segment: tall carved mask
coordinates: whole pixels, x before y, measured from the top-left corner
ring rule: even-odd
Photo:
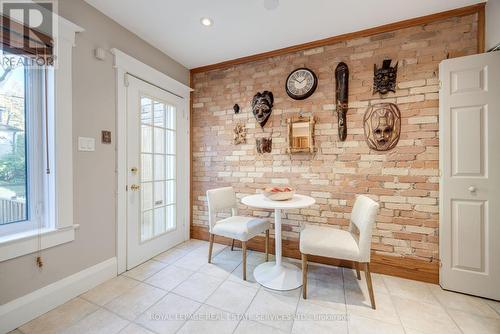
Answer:
[[[389,92],[389,91],[394,92],[396,91],[396,84],[398,63],[396,63],[394,67],[391,67],[391,59],[384,60],[381,68],[377,68],[377,64],[374,64],[374,71],[373,94],[378,92],[381,94],[385,94]]]
[[[259,92],[252,98],[252,111],[257,121],[260,125],[263,128],[267,122],[271,114],[274,100],[272,92],[265,91],[261,93]]]

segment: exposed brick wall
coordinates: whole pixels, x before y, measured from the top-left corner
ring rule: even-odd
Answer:
[[[193,80],[192,146],[193,150],[193,225],[207,225],[206,189],[232,185],[240,197],[274,184],[289,184],[303,194],[312,195],[318,204],[306,209],[286,211],[283,229],[285,238],[297,238],[301,223],[334,225],[343,228],[347,226],[355,194],[367,194],[382,204],[374,233],[372,249],[379,253],[429,259],[438,257],[438,65],[442,59],[477,53],[477,16],[474,14],[358,39],[235,66],[230,68],[195,74]],[[401,138],[396,148],[388,152],[377,152],[369,149],[365,141],[362,120],[367,106],[381,101],[398,103],[402,116]],[[302,154],[286,155],[286,118],[296,114],[301,110],[317,119],[315,135],[317,151],[315,155]],[[350,72],[349,89],[348,136],[345,142],[338,141],[336,116],[334,110],[334,69],[340,61],[347,62]],[[293,69],[303,66],[310,68],[318,75],[319,83],[316,92],[308,99],[301,101],[292,100],[286,95],[284,87],[286,78]],[[373,71],[374,62],[380,66],[385,57],[398,61],[398,90],[382,98],[378,95],[372,95]],[[251,112],[250,101],[255,93],[264,90],[272,91],[275,98],[273,113],[264,130],[257,125]],[[255,149],[255,138],[266,136],[273,132],[273,150],[271,154],[259,155]],[[247,129],[247,144],[237,145],[232,144],[233,128],[238,121],[245,121]],[[251,209],[241,206],[242,213],[271,218],[271,212]],[[235,115],[231,107],[237,102],[243,110]]]

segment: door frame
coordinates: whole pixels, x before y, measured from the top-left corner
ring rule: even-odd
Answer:
[[[126,270],[127,252],[127,194],[126,190],[127,182],[127,142],[126,138],[127,128],[127,74],[132,75],[182,98],[184,102],[184,108],[188,123],[191,116],[189,111],[190,101],[190,93],[192,89],[161,72],[123,52],[118,49],[114,48],[110,50],[114,57],[114,64],[116,79],[116,184],[116,246],[117,268],[118,275]],[[184,239],[189,240],[189,206],[184,208],[181,225],[184,230]],[[187,190],[185,194],[185,203],[189,203],[189,198],[190,180],[188,175],[187,184]],[[186,170],[190,170],[190,158],[186,154],[185,161]],[[189,143],[190,137],[190,129],[187,129],[187,140]]]

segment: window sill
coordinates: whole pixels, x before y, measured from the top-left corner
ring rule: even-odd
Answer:
[[[0,238],[0,262],[4,261],[35,252],[39,250],[39,245],[37,241],[39,234],[39,230],[30,230],[32,231],[23,232],[1,237]],[[78,225],[73,225],[68,227],[59,229],[51,228],[45,228],[40,231],[41,245],[40,249],[42,250],[75,240],[75,234],[74,230],[80,226]]]

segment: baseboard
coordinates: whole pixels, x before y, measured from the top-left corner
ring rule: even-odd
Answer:
[[[372,272],[405,278],[420,281],[431,283],[438,284],[439,280],[439,265],[437,261],[426,261],[408,257],[392,256],[383,255],[372,253],[371,257],[370,268]],[[298,240],[282,240],[282,250],[283,256],[300,259],[299,243]],[[308,256],[308,260],[319,263],[352,268],[352,262],[315,256]],[[208,228],[201,226],[191,226],[191,238],[204,240],[208,240]],[[247,246],[251,250],[264,251],[265,241],[264,237],[258,236],[248,241]],[[216,236],[216,242],[230,245],[232,239]],[[270,252],[274,254],[274,239],[270,239]]]
[[[0,333],[6,333],[47,312],[96,286],[107,280],[117,276],[117,263],[116,256],[107,260],[50,284],[42,288],[0,306]]]

